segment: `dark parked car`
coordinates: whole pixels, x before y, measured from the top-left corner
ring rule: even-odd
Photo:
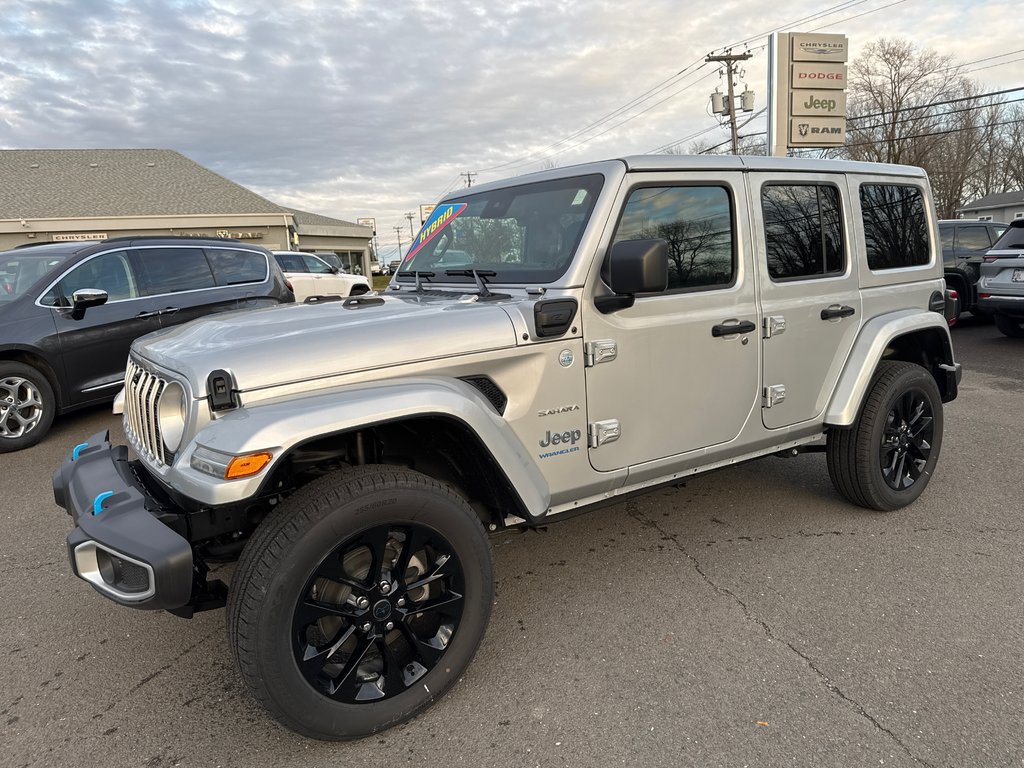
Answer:
[[[139,336],[213,312],[272,305],[295,300],[279,268],[265,249],[226,239],[122,238],[96,242],[51,243],[0,252],[0,454],[36,444],[47,432],[56,414],[113,399],[122,386],[130,344]]]
[[[980,266],[984,256],[1007,228],[1007,224],[987,221],[969,220],[939,220],[939,229],[943,255],[944,271],[947,287],[957,292],[960,300],[960,311],[969,311],[973,314],[979,314],[977,285],[980,274]]]
[[[1024,219],[1016,219],[1008,228],[987,254],[981,267],[981,279],[979,283],[979,305],[982,310],[993,315],[997,327],[1004,335],[1014,338],[1024,338]]]

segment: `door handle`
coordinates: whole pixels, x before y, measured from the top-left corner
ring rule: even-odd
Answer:
[[[153,311],[142,312],[135,317],[140,318],[148,318],[155,317],[159,316],[162,312],[161,310],[157,310]]]
[[[711,330],[712,336],[717,338],[729,335],[750,333],[756,329],[756,325],[750,321],[741,321],[737,323],[714,325]]]
[[[855,309],[852,307],[844,305],[833,305],[822,310],[820,315],[822,320],[827,320],[851,316],[855,314]]]
[[[158,314],[165,315],[173,314],[179,311],[181,309],[177,307],[167,307],[159,312]]]

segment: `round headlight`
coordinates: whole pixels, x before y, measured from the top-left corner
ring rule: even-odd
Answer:
[[[157,416],[162,440],[166,449],[171,452],[177,451],[180,446],[185,427],[186,415],[186,396],[183,387],[175,382],[171,382],[165,388],[160,398]]]

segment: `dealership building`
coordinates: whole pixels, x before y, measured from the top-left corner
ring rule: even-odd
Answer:
[[[127,236],[202,237],[233,238],[275,250],[335,252],[349,271],[369,275],[372,229],[357,224],[278,205],[196,163],[178,152],[160,149],[59,149],[55,150],[0,150],[0,251],[27,243],[96,240]]]

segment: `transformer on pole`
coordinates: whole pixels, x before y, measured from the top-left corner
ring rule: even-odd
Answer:
[[[725,103],[720,111],[715,109],[717,95],[719,102],[724,96],[716,90],[712,95],[712,110],[728,117],[731,132],[732,154],[738,154],[738,132],[736,116],[736,106],[734,88],[734,76],[738,74],[736,62],[748,60],[754,55],[748,52],[741,54],[734,54],[728,53],[718,56],[707,55],[705,61],[725,64],[724,72],[727,79],[727,94],[724,98]],[[747,88],[742,95],[742,109],[747,112],[753,109],[754,93]]]

